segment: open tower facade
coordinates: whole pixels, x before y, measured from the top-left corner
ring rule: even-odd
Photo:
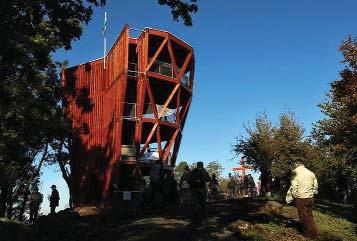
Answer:
[[[103,204],[115,196],[125,192],[136,192],[138,188],[138,179],[147,174],[154,160],[162,161],[166,167],[174,167],[179,149],[183,130],[192,99],[194,76],[194,54],[191,46],[168,32],[149,28],[145,28],[136,39],[129,36],[130,29],[126,25],[105,57],[82,64],[63,70],[62,75],[65,111],[73,130],[73,136],[70,148],[71,168],[71,193],[74,206],[80,206],[89,202],[96,201]]]

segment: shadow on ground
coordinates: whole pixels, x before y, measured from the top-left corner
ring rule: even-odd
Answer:
[[[316,203],[315,208],[317,210],[323,213],[333,216],[337,218],[343,218],[348,220],[352,222],[356,222],[357,220],[357,215],[353,215],[356,214],[350,211],[353,207],[352,205],[346,204],[342,204],[329,201],[325,200],[321,200]]]

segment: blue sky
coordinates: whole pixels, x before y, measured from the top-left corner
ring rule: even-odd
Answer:
[[[109,0],[105,8],[96,8],[91,22],[84,27],[81,39],[73,43],[72,51],[60,50],[53,55],[58,60],[68,59],[73,66],[103,56],[103,38],[102,33],[104,10],[108,11],[108,49],[126,22],[131,27],[141,29],[147,26],[168,31],[183,39],[194,47],[196,62],[194,97],[183,135],[178,161],[184,160],[190,162],[201,160],[207,163],[213,160],[220,160],[227,174],[238,160],[230,161],[233,156],[229,145],[234,143],[234,136],[245,134],[244,124],[252,123],[258,113],[265,111],[275,123],[280,112],[289,110],[294,112],[300,123],[309,131],[313,123],[323,117],[317,105],[323,101],[331,80],[337,79],[339,70],[343,67],[338,47],[342,40],[350,34],[357,35],[357,0],[341,0],[337,1],[327,0],[305,0],[293,1],[281,0],[263,1],[253,0],[249,1],[233,0],[220,1],[208,0],[199,0],[199,12],[193,16],[194,27],[185,27],[182,22],[173,22],[168,8],[158,5],[156,0],[140,0],[120,1]],[[60,173],[53,168],[45,168],[43,172],[41,191],[47,196],[50,192],[50,185],[56,182],[62,195],[61,208],[66,205],[68,194]],[[48,202],[45,202],[43,212],[48,212]]]

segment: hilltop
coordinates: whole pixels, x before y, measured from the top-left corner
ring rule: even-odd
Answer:
[[[242,199],[213,203],[209,205],[209,213],[207,219],[202,221],[192,220],[188,209],[176,207],[170,207],[157,213],[153,212],[128,216],[116,210],[103,210],[99,213],[83,216],[74,213],[70,214],[63,212],[57,215],[41,217],[36,224],[25,226],[19,223],[0,222],[0,229],[2,240],[11,241],[17,241],[22,240],[27,241],[83,241],[101,240],[106,241],[114,240],[119,241],[143,241],[156,240],[184,241],[215,240],[232,241],[239,240],[246,241],[250,240],[265,241],[283,240],[287,241],[304,240],[299,231],[299,226],[296,208],[292,206],[283,206],[281,213],[271,213],[262,209],[267,201],[262,199]],[[316,203],[314,215],[318,228],[321,241],[357,241],[356,228],[353,218],[351,206],[324,201]]]

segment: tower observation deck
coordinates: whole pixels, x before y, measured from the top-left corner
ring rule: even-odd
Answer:
[[[145,28],[136,39],[129,36],[130,28],[126,25],[105,57],[82,64],[64,69],[62,73],[62,81],[64,92],[64,108],[73,130],[72,142],[70,148],[71,182],[71,193],[74,206],[79,206],[95,201],[103,205],[123,192],[129,192],[134,193],[139,190],[139,181],[143,176],[147,176],[153,162],[162,161],[168,170],[174,167],[180,144],[183,130],[192,99],[194,72],[194,54],[191,46],[168,32],[149,28]]]

